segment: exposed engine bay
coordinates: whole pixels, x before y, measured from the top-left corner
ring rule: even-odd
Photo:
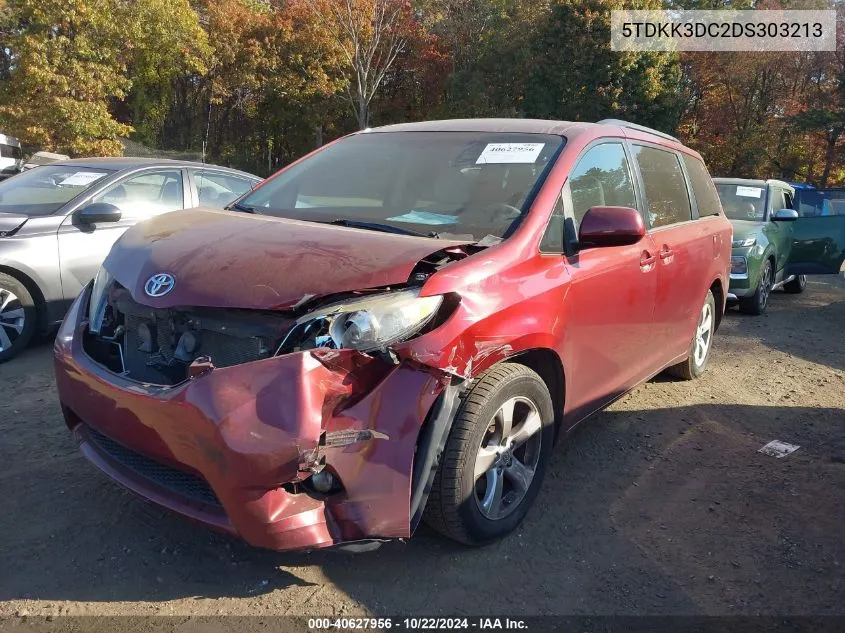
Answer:
[[[209,363],[216,367],[226,367],[270,357],[275,353],[282,338],[295,321],[287,314],[254,311],[206,308],[156,309],[135,302],[127,289],[115,284],[109,293],[108,303],[99,335],[87,334],[84,347],[90,356],[113,371],[140,382],[168,385],[177,384],[189,377],[188,367],[196,361]]]
[[[360,337],[362,313],[371,318],[370,313],[343,309],[365,299],[419,288],[432,273],[466,254],[458,249],[446,249],[422,260],[414,268],[407,285],[390,288],[371,289],[327,297],[306,299],[290,310],[279,311],[199,307],[155,308],[136,302],[128,289],[115,282],[108,288],[102,320],[97,333],[86,332],[84,347],[89,356],[112,371],[139,382],[162,385],[175,385],[211,367],[227,367],[269,358],[275,355],[318,348],[339,349]],[[385,349],[361,349],[376,354],[389,352]],[[325,315],[315,315],[321,305],[329,310]],[[431,314],[431,325],[436,325],[436,314]]]

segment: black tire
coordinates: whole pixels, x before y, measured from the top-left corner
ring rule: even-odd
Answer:
[[[771,260],[766,259],[754,294],[748,297],[741,298],[739,301],[739,308],[742,313],[754,315],[762,315],[766,310],[774,281],[774,273]]]
[[[0,363],[10,360],[16,356],[28,345],[36,329],[36,308],[33,298],[25,286],[18,279],[0,272]],[[18,316],[22,311],[22,317]]]
[[[514,530],[524,518],[539,492],[551,452],[554,438],[554,412],[552,400],[546,385],[537,373],[525,366],[513,363],[502,363],[482,374],[464,399],[456,414],[424,513],[425,522],[442,534],[467,545],[480,545],[504,536]],[[513,506],[501,505],[507,514],[501,518],[492,519],[485,515],[478,500],[479,485],[484,485],[490,479],[475,478],[476,459],[495,422],[494,417],[503,405],[515,397],[533,403],[540,418],[540,430],[532,435],[527,443],[537,444],[533,477],[522,497],[517,499]],[[507,475],[499,474],[503,482],[508,482]]]
[[[794,279],[788,283],[784,284],[783,289],[786,293],[797,294],[801,293],[805,290],[807,281],[805,275],[796,275]]]
[[[685,380],[694,380],[704,373],[712,348],[712,343],[717,317],[717,308],[713,292],[708,290],[698,318],[691,342],[687,359],[682,362],[668,368],[667,372],[673,376]],[[696,356],[696,350],[699,343],[699,330],[701,326],[704,313],[708,306],[710,315],[709,335],[707,339],[706,350],[702,358]]]

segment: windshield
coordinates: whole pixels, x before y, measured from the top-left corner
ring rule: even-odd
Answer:
[[[406,232],[445,236],[454,235],[476,240],[489,236],[504,237],[521,219],[564,141],[560,136],[514,133],[446,132],[377,132],[359,134],[342,140],[289,169],[240,201],[236,207],[262,214],[322,222],[379,224]]]
[[[721,184],[717,183],[716,187],[725,213],[728,218],[734,220],[763,221],[765,217],[766,196],[764,187],[732,184]]]
[[[112,170],[74,166],[65,166],[45,165],[23,172],[0,183],[0,212],[15,213],[31,216],[43,216],[52,214],[72,199],[112,173]]]

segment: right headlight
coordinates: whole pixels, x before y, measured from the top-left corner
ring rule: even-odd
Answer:
[[[98,272],[95,278],[91,293],[88,312],[89,322],[89,330],[93,333],[99,333],[102,325],[108,298],[107,291],[115,280],[105,267],[101,267]]]
[[[365,352],[385,349],[388,345],[408,339],[428,323],[435,315],[443,300],[442,296],[419,297],[419,288],[385,293],[325,306],[300,318],[280,346],[279,353],[316,347],[349,348]]]

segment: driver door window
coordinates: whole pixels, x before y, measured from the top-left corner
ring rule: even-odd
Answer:
[[[95,203],[99,202],[112,204],[121,209],[124,219],[142,220],[160,214],[184,208],[183,193],[183,183],[181,170],[164,170],[162,171],[148,172],[120,181],[92,200]]]
[[[636,208],[637,206],[628,163],[622,145],[617,143],[605,143],[594,147],[587,151],[570,174],[568,181],[568,188],[576,225],[579,225],[587,211],[594,206],[622,206]]]
[[[772,214],[776,213],[778,210],[786,208],[791,208],[788,202],[785,197],[785,192],[780,189],[772,189],[772,199],[771,203],[770,212]]]

